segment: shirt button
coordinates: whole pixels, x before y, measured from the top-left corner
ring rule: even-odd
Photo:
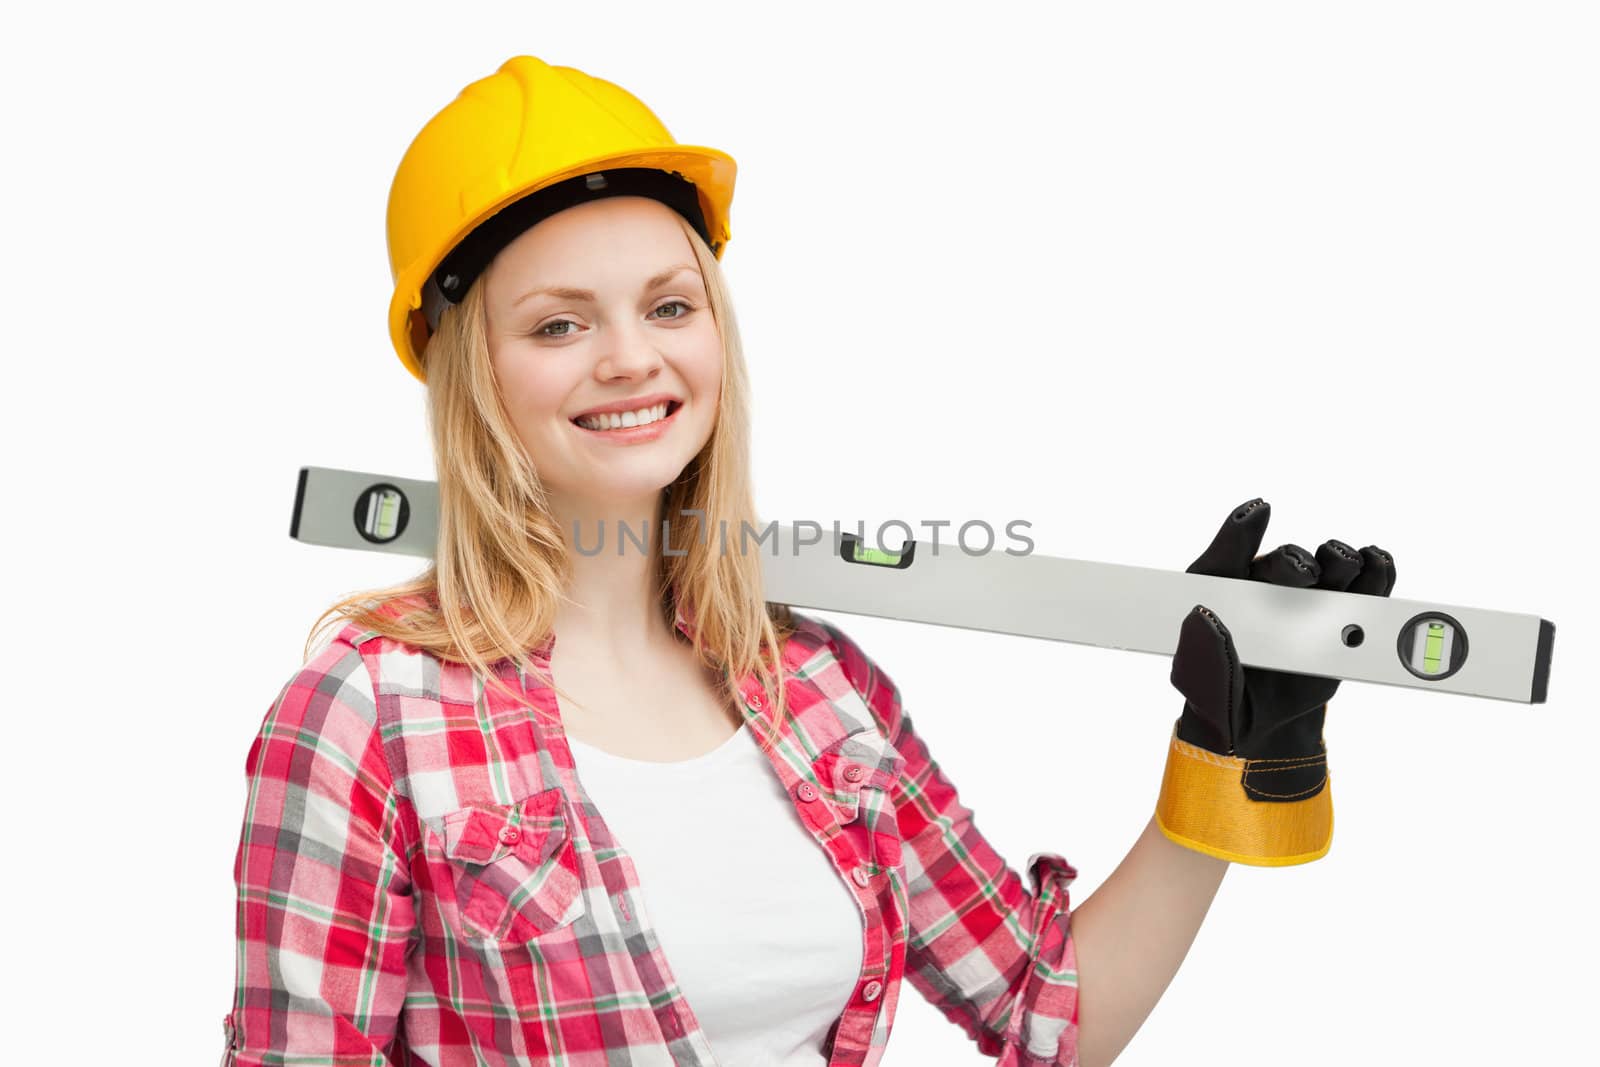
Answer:
[[[755,709],[760,709],[763,705],[763,698],[761,693],[757,692],[749,695],[747,699],[750,706]]]
[[[796,794],[800,800],[807,802],[815,800],[818,794],[816,789],[809,782],[801,782],[796,789]]]
[[[869,876],[861,866],[856,866],[852,871],[852,877],[859,886],[866,887],[869,883]]]
[[[515,845],[520,839],[520,832],[516,827],[507,825],[501,828],[498,835],[499,840],[506,845]]]
[[[862,996],[864,1000],[870,1002],[876,1000],[882,989],[881,985],[878,981],[874,980],[868,982],[862,991]]]
[[[847,766],[844,772],[844,777],[849,781],[854,782],[859,781],[863,776],[864,770],[860,765],[852,764]]]

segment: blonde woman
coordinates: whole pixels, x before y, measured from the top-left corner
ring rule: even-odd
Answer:
[[[403,365],[426,384],[441,502],[436,559],[414,582],[348,597],[328,610],[339,626],[284,685],[248,755],[248,801],[237,860],[239,968],[225,1064],[872,1065],[883,1056],[904,978],[1000,1064],[1108,1064],[1144,1020],[1180,963],[1230,861],[1301,862],[1326,849],[1327,793],[1319,730],[1331,683],[1239,670],[1222,623],[1200,610],[1187,622],[1173,677],[1188,698],[1168,755],[1168,779],[1182,783],[1113,875],[1075,912],[1068,903],[1073,867],[1053,852],[1029,857],[1026,883],[990,846],[915,730],[891,678],[836,626],[764,602],[757,552],[738,550],[744,530],[761,531],[752,503],[746,370],[718,258],[728,239],[734,161],[716,150],[677,144],[641,101],[612,83],[522,55],[462,91],[411,143],[392,186],[387,226],[396,285],[389,330]],[[1291,545],[1255,560],[1267,511],[1257,500],[1233,515],[1194,570],[1387,594],[1390,561],[1330,541],[1315,559]],[[1296,787],[1261,797],[1261,771],[1280,768]]]

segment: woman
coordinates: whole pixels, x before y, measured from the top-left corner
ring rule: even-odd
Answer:
[[[1112,877],[1075,912],[1068,907],[1073,868],[1052,852],[1030,856],[1027,887],[992,849],[912,726],[893,681],[836,626],[764,603],[757,554],[724,549],[753,527],[744,364],[718,257],[728,241],[733,161],[715,150],[678,145],[637,98],[585,73],[520,56],[464,90],[412,142],[391,189],[388,236],[396,283],[390,330],[402,362],[427,385],[441,502],[436,562],[415,581],[333,605],[343,625],[284,686],[249,753],[247,813],[237,861],[240,966],[225,1063],[871,1064],[883,1055],[904,977],[1000,1064],[1109,1064],[1148,1014],[1183,958],[1229,862],[1299,863],[1325,852],[1330,819],[1320,721],[1336,682],[1240,669],[1224,626],[1201,607],[1185,621],[1172,679],[1188,699],[1173,735],[1158,813]],[[1269,509],[1255,500],[1235,512],[1191,571],[1386,594],[1394,575],[1387,555],[1328,541],[1314,558],[1292,545],[1255,559]]]

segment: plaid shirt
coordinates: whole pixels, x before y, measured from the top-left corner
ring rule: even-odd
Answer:
[[[716,1058],[641,908],[637,871],[578,782],[565,735],[459,666],[348,623],[289,679],[270,709],[247,757],[248,796],[234,872],[237,889],[237,978],[222,1064],[363,1065],[713,1065]],[[756,677],[742,678],[743,711],[801,819],[858,902],[863,916],[863,962],[856,989],[825,1044],[829,1065],[877,1065],[888,1041],[903,977],[1002,1066],[1076,1064],[1077,980],[1067,888],[1077,873],[1060,855],[1035,852],[1027,863],[1030,887],[992,849],[912,726],[891,680],[837,626],[794,612],[798,629],[785,643],[783,680],[791,714],[773,742]],[[549,717],[559,715],[554,692],[504,658],[494,671]],[[548,667],[553,634],[532,655],[541,670]],[[679,610],[676,627],[692,635],[692,611]]]

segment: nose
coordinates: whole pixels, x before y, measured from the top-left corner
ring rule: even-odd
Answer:
[[[607,381],[645,378],[659,372],[663,361],[660,353],[652,343],[644,327],[637,324],[625,324],[610,330],[607,342],[601,349],[595,368],[597,378]]]

